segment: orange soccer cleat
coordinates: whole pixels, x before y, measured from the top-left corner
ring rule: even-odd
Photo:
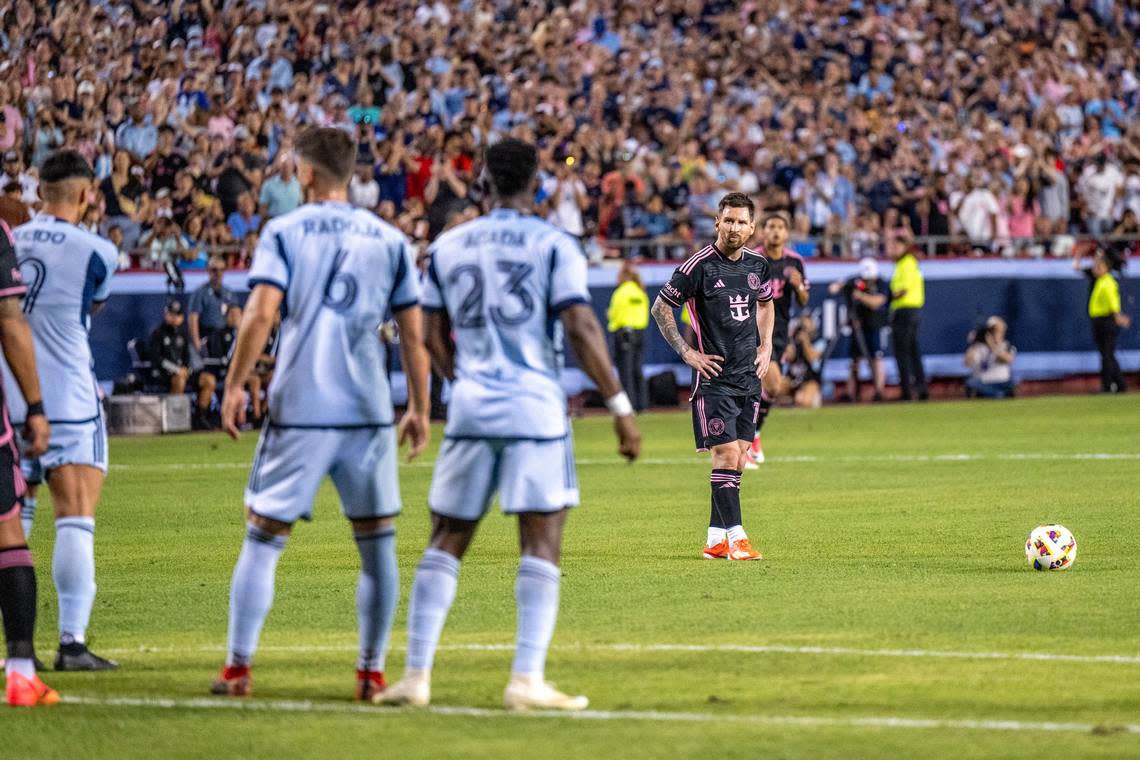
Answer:
[[[40,705],[53,705],[59,703],[60,699],[59,694],[45,684],[36,676],[28,678],[18,673],[13,673],[7,677],[6,692],[6,699],[9,706],[30,707]]]
[[[218,678],[212,685],[210,690],[211,694],[238,697],[249,697],[252,693],[252,685],[250,669],[248,665],[241,666],[228,666],[224,667]]]
[[[384,677],[382,672],[357,670],[356,677],[356,688],[355,697],[357,701],[371,701],[374,695],[378,694],[384,691],[386,687]]]
[[[727,539],[723,539],[715,545],[705,545],[703,549],[703,557],[706,559],[724,559],[729,557],[729,545]]]
[[[753,548],[747,537],[731,542],[727,555],[727,559],[739,561],[758,560],[762,560],[763,556],[760,552]]]

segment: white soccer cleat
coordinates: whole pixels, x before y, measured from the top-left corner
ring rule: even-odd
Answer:
[[[373,703],[381,705],[425,707],[430,703],[430,671],[407,671],[405,677],[398,682],[386,688],[372,697]]]
[[[559,691],[550,683],[543,680],[540,675],[514,673],[504,692],[504,706],[509,710],[523,711],[528,710],[552,710],[579,711],[588,708],[589,700],[584,696],[570,696]]]
[[[750,454],[745,457],[744,468],[746,470],[755,470],[759,469],[759,465],[755,462],[753,460]]]

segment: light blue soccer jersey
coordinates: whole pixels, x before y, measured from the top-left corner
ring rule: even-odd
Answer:
[[[410,245],[403,234],[368,211],[340,202],[309,203],[268,222],[261,233],[249,274],[249,285],[270,284],[283,290],[285,308],[280,331],[275,374],[269,392],[269,420],[278,427],[357,427],[393,424],[393,413],[390,390],[385,371],[385,348],[376,331],[390,309],[394,313],[419,303],[419,284]]]
[[[432,259],[424,285],[424,310],[446,310],[455,334],[456,369],[445,435],[455,438],[501,438],[556,439],[567,435],[566,397],[558,381],[562,364],[560,311],[570,305],[589,302],[585,259],[578,242],[542,219],[505,209],[499,209],[442,234],[431,246]]]
[[[27,286],[23,307],[34,338],[36,360],[45,412],[52,424],[82,423],[101,417],[92,353],[88,339],[91,307],[108,299],[111,277],[117,265],[117,251],[112,243],[79,227],[51,215],[41,213],[13,231],[20,271]],[[22,424],[26,411],[24,399],[6,363],[4,373],[6,393],[13,423]]]

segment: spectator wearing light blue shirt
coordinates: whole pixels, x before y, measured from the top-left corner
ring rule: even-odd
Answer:
[[[131,106],[131,119],[120,125],[115,134],[116,145],[128,151],[137,161],[143,161],[154,151],[157,145],[157,130],[146,111],[145,104],[139,99]]]
[[[278,173],[271,176],[263,183],[259,198],[260,214],[267,219],[271,219],[289,212],[301,205],[302,199],[302,191],[300,183],[295,174],[293,161],[288,158],[279,161],[279,168]]]
[[[242,193],[237,200],[237,210],[231,213],[227,219],[227,223],[233,237],[237,241],[243,241],[248,234],[257,232],[261,224],[261,216],[255,212],[252,196],[248,193]]]

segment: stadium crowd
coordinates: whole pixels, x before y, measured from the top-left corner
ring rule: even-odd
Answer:
[[[75,146],[96,166],[104,202],[84,220],[120,245],[123,265],[149,267],[173,258],[186,268],[205,268],[210,250],[223,250],[231,267],[247,264],[258,225],[301,202],[289,148],[299,128],[314,124],[341,126],[358,138],[360,163],[350,200],[374,209],[421,243],[467,213],[479,194],[479,148],[507,134],[542,145],[542,209],[594,253],[681,256],[692,241],[709,239],[716,200],[730,189],[753,194],[763,208],[793,212],[796,249],[805,254],[863,257],[907,236],[959,235],[973,250],[1042,253],[1027,238],[1050,233],[1140,234],[1140,132],[1137,51],[1140,10],[1117,0],[891,2],[783,0],[661,0],[655,3],[521,3],[502,0],[382,1],[332,4],[310,0],[128,2],[17,0],[0,14],[0,154],[4,155],[0,214],[11,224],[38,204],[36,169],[54,147]],[[600,247],[596,241],[634,240],[632,247]]]

